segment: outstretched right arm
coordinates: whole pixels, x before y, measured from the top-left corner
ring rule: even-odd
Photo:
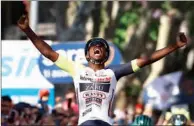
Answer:
[[[29,21],[27,16],[23,15],[18,21],[18,26],[27,36],[32,42],[34,45],[40,52],[43,55],[47,58],[49,59],[57,65],[58,67],[67,72],[73,77],[74,77],[75,73],[75,66],[79,67],[79,69],[84,67],[80,64],[76,64],[72,61],[70,61],[65,57],[64,57],[56,52],[44,41],[34,33],[32,29],[31,29],[29,25]]]
[[[17,23],[19,27],[28,37],[32,42],[36,48],[40,51],[40,53],[49,59],[54,62],[58,59],[59,55],[58,53],[53,50],[52,49],[50,46],[39,37],[36,35],[30,27],[29,24],[29,20],[27,16],[23,15],[18,21],[18,23]]]

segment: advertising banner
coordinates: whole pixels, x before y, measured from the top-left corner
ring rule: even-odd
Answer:
[[[49,101],[49,105],[52,106],[54,105],[54,88],[52,84],[48,81],[45,78],[41,73],[38,66],[38,59],[40,55],[39,51],[38,51],[30,41],[16,41],[4,40],[6,41],[2,41],[2,91],[2,95],[10,95],[14,103],[21,102],[25,102],[33,104],[37,104],[39,98],[38,93],[40,89],[48,89],[50,92]]]

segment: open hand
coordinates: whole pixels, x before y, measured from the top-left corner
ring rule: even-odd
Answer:
[[[182,47],[186,45],[187,43],[187,38],[184,33],[180,32],[182,33],[179,33],[178,37],[177,35],[177,42],[176,43],[178,47]]]
[[[22,15],[18,21],[17,24],[21,30],[24,30],[29,27],[29,20],[27,15]]]

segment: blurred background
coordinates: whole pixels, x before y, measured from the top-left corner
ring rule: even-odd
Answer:
[[[78,118],[78,105],[76,101],[73,83],[72,79],[69,74],[58,69],[55,65],[40,54],[27,37],[17,26],[17,21],[21,15],[28,14],[31,28],[55,50],[67,56],[69,60],[79,61],[84,64],[87,64],[84,55],[84,46],[86,41],[93,37],[101,37],[110,42],[111,48],[111,55],[106,65],[110,65],[126,63],[138,57],[142,56],[151,55],[154,51],[176,42],[176,37],[179,32],[184,32],[188,38],[188,45],[167,56],[161,60],[153,64],[142,69],[136,73],[120,79],[117,86],[116,95],[112,117],[115,124],[124,125],[122,124],[130,125],[136,116],[143,114],[150,116],[157,125],[165,125],[170,113],[173,115],[173,113],[182,112],[185,116],[190,124],[194,121],[194,23],[194,2],[190,1],[181,2],[177,1],[147,1],[143,0],[139,1],[62,1],[30,1],[24,0],[22,1],[1,1],[1,16],[2,72],[2,77],[1,118],[2,124],[23,125],[31,124],[50,125],[76,125]]]

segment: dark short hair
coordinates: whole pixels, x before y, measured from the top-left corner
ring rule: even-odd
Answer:
[[[11,100],[10,96],[6,95],[4,96],[2,96],[1,99],[3,101],[12,102],[12,98]]]

